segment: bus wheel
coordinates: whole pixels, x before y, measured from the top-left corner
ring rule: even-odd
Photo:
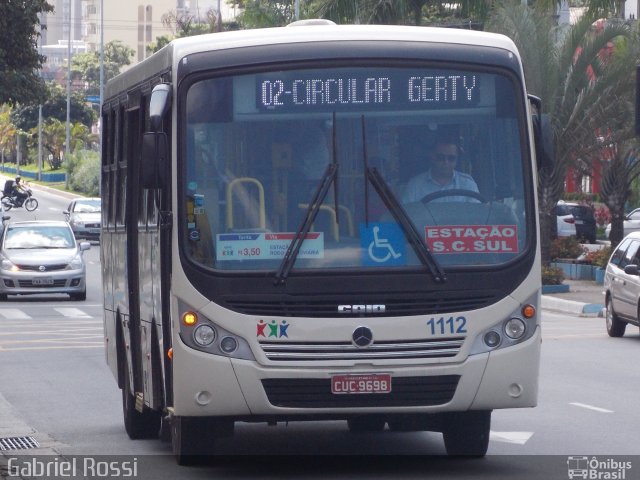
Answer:
[[[206,418],[173,416],[171,419],[171,433],[172,449],[177,461],[178,465],[191,465],[204,463],[214,450],[215,437],[212,433],[211,429],[207,428],[209,424]]]
[[[621,321],[615,312],[612,303],[611,298],[607,298],[606,303],[606,326],[607,332],[610,337],[621,337],[624,335],[626,328],[626,322]]]
[[[135,409],[135,396],[130,391],[128,370],[125,366],[125,383],[122,392],[123,414],[125,429],[131,439],[142,439],[157,438],[159,432],[161,416],[159,412],[151,410],[145,407],[142,413]]]
[[[470,456],[483,457],[487,453],[490,431],[491,415],[491,411],[470,411],[466,412],[459,412],[447,414],[444,419],[443,432],[445,447],[448,455],[457,456]]]
[[[384,430],[385,425],[386,421],[384,417],[377,416],[373,415],[366,415],[362,416],[358,416],[350,418],[347,420],[349,431],[359,433],[370,432],[378,432]]]

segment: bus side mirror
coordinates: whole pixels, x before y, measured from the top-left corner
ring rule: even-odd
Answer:
[[[163,132],[146,132],[143,136],[140,179],[143,188],[151,189],[162,188],[164,185],[164,172],[167,165],[169,151],[167,134]]]
[[[153,132],[159,132],[163,118],[171,106],[171,84],[158,84],[153,89],[151,94],[149,110],[150,126],[150,130]]]
[[[534,138],[537,166],[538,170],[545,168],[551,168],[555,160],[554,141],[553,131],[551,123],[547,114],[542,114],[542,103],[541,99],[530,94],[528,97],[533,109],[532,120],[533,124]]]

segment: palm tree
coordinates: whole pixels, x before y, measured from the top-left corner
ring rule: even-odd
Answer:
[[[630,47],[632,32],[629,26],[622,23],[608,22],[599,28],[594,28],[594,16],[586,15],[576,24],[563,31],[553,25],[544,12],[523,6],[506,4],[496,9],[489,20],[488,29],[511,37],[521,52],[529,91],[543,99],[543,112],[548,115],[554,135],[555,162],[540,168],[538,181],[541,231],[542,261],[548,264],[552,225],[555,220],[552,210],[562,195],[567,171],[576,159],[597,156],[602,149],[602,142],[596,132],[610,132],[610,141],[616,144],[630,138],[630,130],[621,126],[630,121],[631,112],[626,98],[631,96],[634,88],[633,69],[637,62],[637,49]],[[616,52],[610,55],[606,53],[613,44]]]
[[[609,209],[611,216],[611,229],[609,237],[612,247],[615,247],[622,239],[624,235],[624,210],[625,204],[630,194],[632,182],[640,176],[640,153],[638,150],[637,142],[630,142],[615,147],[614,155],[610,162],[606,164],[603,174],[601,188],[602,199]]]

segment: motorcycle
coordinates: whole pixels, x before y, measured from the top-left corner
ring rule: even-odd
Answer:
[[[3,195],[0,200],[5,211],[9,211],[13,208],[18,208],[24,206],[25,209],[30,212],[36,210],[38,206],[38,202],[36,198],[33,197],[32,191],[30,187],[25,186],[21,190],[28,195],[21,204],[19,203],[16,197],[11,195]]]

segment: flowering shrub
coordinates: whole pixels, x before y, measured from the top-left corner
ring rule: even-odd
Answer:
[[[600,206],[594,210],[594,215],[597,225],[602,227],[611,222],[611,216],[609,210],[606,206]]]
[[[550,248],[550,255],[551,259],[564,258],[577,258],[585,252],[575,237],[561,237],[552,241]]]
[[[564,279],[564,274],[561,268],[557,267],[549,266],[542,266],[542,285],[561,285]]]
[[[586,255],[585,260],[593,265],[603,268],[605,267],[610,257],[612,252],[611,247],[605,247],[598,250],[588,252]]]

